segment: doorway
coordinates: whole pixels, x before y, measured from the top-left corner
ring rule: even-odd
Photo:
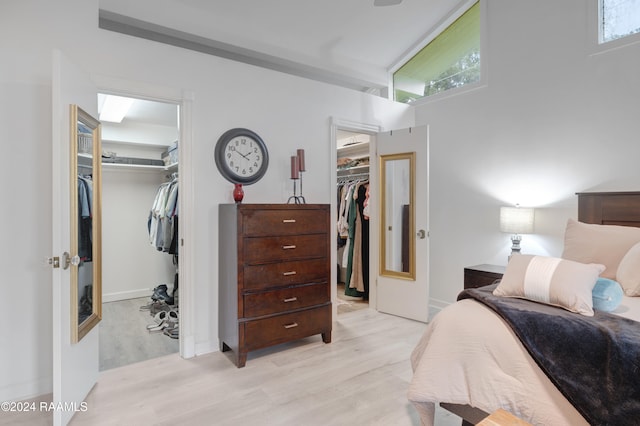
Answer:
[[[336,252],[337,284],[336,291],[337,315],[369,307],[370,291],[370,269],[369,218],[371,206],[369,195],[370,181],[370,155],[372,134],[355,131],[336,129],[336,179],[337,191]]]
[[[179,352],[179,296],[178,217],[176,212],[179,177],[179,106],[174,103],[143,99],[126,96],[119,99],[129,104],[129,109],[120,122],[107,121],[102,115],[108,94],[98,94],[98,102],[102,125],[103,203],[103,318],[100,324],[100,371],[173,353]]]
[[[369,135],[369,202],[370,206],[369,227],[370,240],[369,245],[369,306],[381,312],[426,322],[428,317],[428,289],[429,285],[428,272],[428,206],[429,130],[427,125],[381,132],[379,126],[365,124],[332,118],[331,128],[333,159],[337,163],[342,153],[338,154],[337,142],[343,134],[347,140],[357,134]],[[415,266],[415,273],[410,276],[389,276],[385,268],[380,268],[379,251],[382,229],[382,218],[380,178],[379,172],[381,155],[414,153],[415,158],[411,173],[415,173],[415,177],[410,180],[415,183],[415,203],[411,203],[414,213],[405,239],[415,238],[415,250],[409,263]],[[332,192],[332,222],[338,224],[338,192]],[[337,306],[340,302],[339,293],[336,284],[336,295],[332,298]],[[339,179],[338,169],[332,177],[334,181]],[[393,227],[385,225],[385,232],[392,232]],[[338,263],[337,249],[334,258],[334,264]],[[337,264],[337,272],[342,267]],[[343,147],[340,151],[346,151]]]

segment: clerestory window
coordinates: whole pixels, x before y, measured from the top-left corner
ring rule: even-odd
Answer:
[[[636,33],[640,33],[640,0],[600,0],[599,7],[600,43],[604,43],[619,39]]]
[[[408,103],[426,97],[473,83],[479,82],[481,78],[480,55],[481,36],[480,31],[480,2],[476,2],[458,18],[435,37],[424,47],[403,65],[393,73],[393,87],[394,99],[399,102]]]

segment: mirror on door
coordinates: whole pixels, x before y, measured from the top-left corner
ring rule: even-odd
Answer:
[[[71,336],[73,342],[79,342],[101,319],[102,277],[101,252],[101,123],[76,105],[71,105],[70,120],[70,168],[71,240]]]
[[[415,216],[415,152],[380,156],[380,239],[380,274],[411,280],[415,280]]]

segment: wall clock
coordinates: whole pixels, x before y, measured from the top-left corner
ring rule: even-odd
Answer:
[[[246,184],[253,184],[262,178],[267,171],[269,159],[266,145],[259,135],[252,131],[244,128],[235,128],[227,131],[218,139],[215,149],[215,159],[216,165],[222,175],[228,180],[233,183]]]

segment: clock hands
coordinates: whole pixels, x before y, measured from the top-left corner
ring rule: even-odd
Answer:
[[[237,153],[240,155],[244,158],[249,161],[252,161],[248,158],[248,154],[244,154],[239,151],[237,149],[233,151]]]

